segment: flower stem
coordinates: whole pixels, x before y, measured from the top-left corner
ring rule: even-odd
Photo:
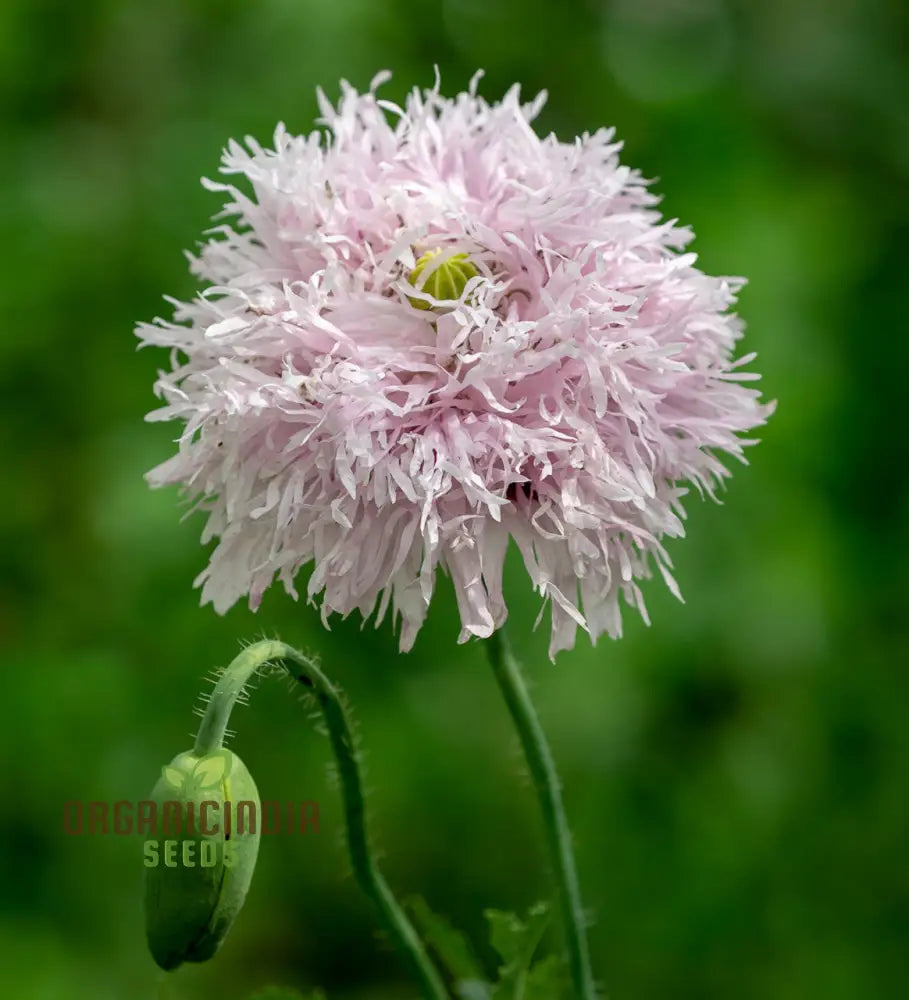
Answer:
[[[419,981],[424,1000],[449,1000],[449,995],[420,938],[379,870],[369,844],[366,825],[365,806],[357,751],[350,722],[340,691],[321,671],[315,661],[282,642],[267,640],[250,645],[230,664],[218,681],[197,735],[195,753],[199,755],[210,753],[221,746],[231,709],[249,679],[266,663],[278,662],[300,683],[312,691],[322,711],[338,766],[352,866],[357,883],[376,906],[388,932],[405,956]]]
[[[503,630],[499,628],[485,643],[490,663],[516,728],[542,810],[546,838],[560,897],[572,983],[577,1000],[596,1000],[596,989],[594,984],[577,872],[571,841],[561,796],[561,786],[553,757],[520,669]]]

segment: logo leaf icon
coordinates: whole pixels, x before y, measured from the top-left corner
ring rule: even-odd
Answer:
[[[200,788],[211,788],[221,782],[229,774],[231,761],[229,754],[223,751],[218,751],[199,760],[193,768],[192,777],[194,784]]]
[[[185,780],[184,772],[176,768],[166,764],[162,769],[162,775],[166,783],[179,790],[183,788]]]

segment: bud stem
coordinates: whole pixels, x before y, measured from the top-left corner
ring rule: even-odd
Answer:
[[[572,982],[576,1000],[596,1000],[596,989],[593,978],[576,865],[561,795],[561,785],[553,757],[517,661],[501,627],[485,643],[489,660],[518,734],[542,811],[546,838],[560,898]]]
[[[234,659],[218,680],[196,737],[194,753],[201,756],[211,753],[222,746],[231,710],[245,685],[258,669],[270,662],[280,663],[297,681],[313,691],[325,719],[331,744],[337,761],[344,806],[348,845],[356,881],[376,906],[388,932],[404,954],[420,983],[425,1000],[449,1000],[449,995],[419,936],[379,870],[370,847],[366,826],[365,807],[358,756],[350,723],[339,688],[329,681],[312,659],[280,641],[264,640],[250,646]]]

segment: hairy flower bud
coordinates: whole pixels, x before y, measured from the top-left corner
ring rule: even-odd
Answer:
[[[145,911],[147,940],[152,956],[161,968],[170,972],[184,962],[203,962],[215,955],[243,904],[255,866],[259,843],[260,800],[253,778],[238,756],[221,747],[202,757],[190,751],[180,753],[164,769],[150,796],[156,805],[156,837],[145,842]]]

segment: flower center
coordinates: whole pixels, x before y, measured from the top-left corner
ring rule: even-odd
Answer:
[[[458,300],[469,280],[479,274],[465,252],[457,253],[431,267],[424,277],[420,280],[427,268],[442,252],[441,247],[425,252],[418,260],[408,277],[409,284],[439,300]],[[426,310],[434,308],[431,303],[421,299],[409,297],[409,301],[415,308]]]

